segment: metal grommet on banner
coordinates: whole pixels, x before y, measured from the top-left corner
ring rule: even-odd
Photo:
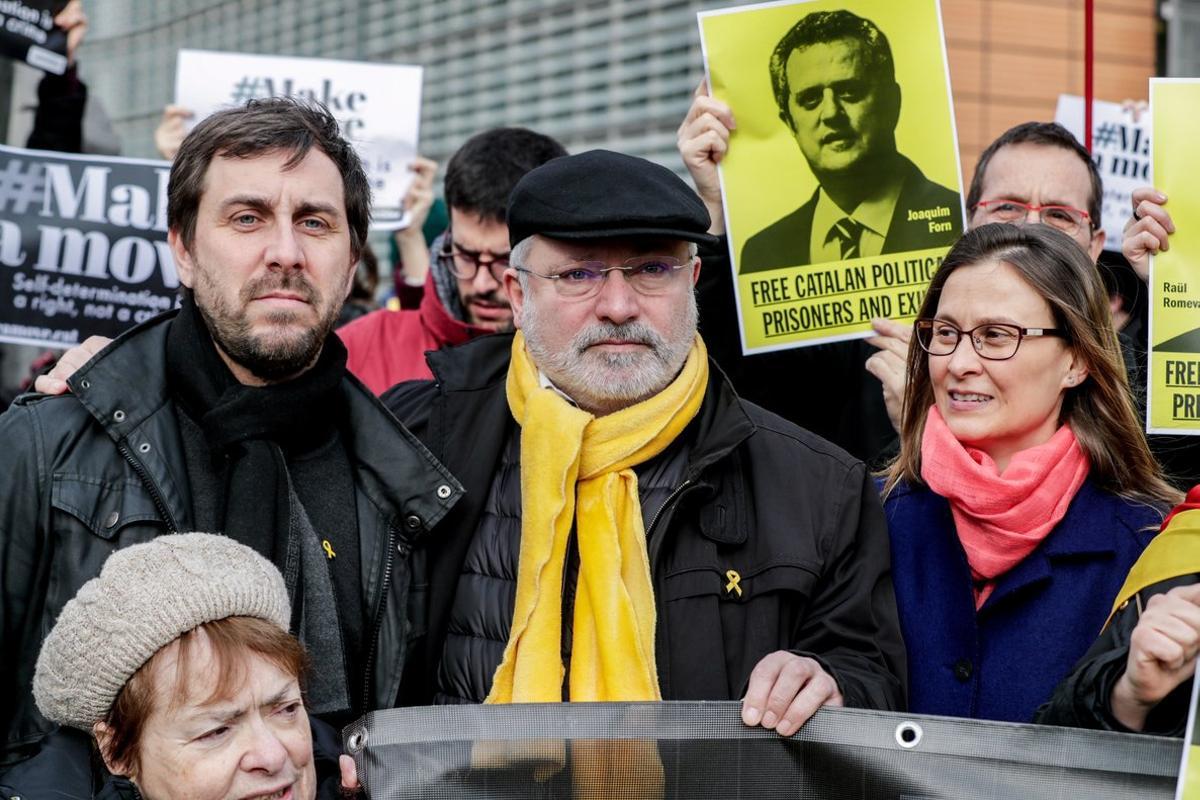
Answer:
[[[347,740],[347,747],[351,755],[359,752],[365,747],[367,739],[367,733],[363,730],[357,730],[350,734]]]
[[[923,730],[918,723],[911,721],[906,721],[898,724],[895,731],[895,740],[900,747],[907,749],[912,749],[917,747],[920,743],[923,737]]]

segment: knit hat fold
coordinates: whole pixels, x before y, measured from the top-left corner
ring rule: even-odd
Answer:
[[[75,597],[66,604],[40,649],[33,682],[34,698],[41,713],[50,721],[88,731],[106,716],[124,685],[160,649],[200,624],[235,616],[263,618],[286,631],[291,617],[290,603],[282,576],[273,564],[250,548],[224,536],[205,533],[186,533],[160,536],[151,541],[118,550],[107,559],[99,575],[83,585]]]

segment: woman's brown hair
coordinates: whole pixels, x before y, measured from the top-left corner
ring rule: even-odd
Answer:
[[[112,768],[132,778],[138,768],[138,752],[144,726],[155,705],[155,666],[173,645],[177,645],[173,684],[167,693],[176,704],[185,702],[191,694],[187,683],[198,635],[203,635],[209,644],[216,681],[211,694],[201,702],[213,702],[232,696],[244,681],[247,655],[258,655],[284,672],[297,678],[303,686],[307,660],[304,648],[296,638],[273,623],[256,617],[236,616],[205,623],[185,633],[158,651],[134,673],[119,693],[104,721],[107,733],[98,745],[103,752],[103,760]]]
[[[1075,241],[1063,233],[1044,225],[989,224],[970,230],[954,245],[934,275],[917,318],[935,318],[942,290],[951,274],[958,268],[991,261],[1007,263],[1050,305],[1056,326],[1067,332],[1065,341],[1089,372],[1082,383],[1065,391],[1059,423],[1069,423],[1091,464],[1089,478],[1102,490],[1130,499],[1168,506],[1181,501],[1181,493],[1167,482],[1145,439],[1132,397],[1103,282],[1097,268]],[[908,379],[903,403],[899,455],[885,472],[884,496],[901,481],[921,485],[921,447],[928,410],[935,403],[927,356],[913,335],[906,362]]]

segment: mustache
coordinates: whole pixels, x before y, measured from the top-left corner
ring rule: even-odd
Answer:
[[[299,273],[291,272],[268,272],[268,273],[247,283],[243,288],[241,293],[243,302],[248,302],[267,293],[278,291],[284,291],[298,294],[305,302],[316,304],[319,298],[319,293],[305,277]]]
[[[485,292],[473,292],[462,295],[462,302],[464,306],[476,301],[507,306],[510,305],[509,298],[498,289]]]
[[[582,330],[573,338],[572,343],[577,353],[583,353],[586,349],[602,342],[616,342],[640,344],[647,346],[657,354],[665,345],[665,340],[651,326],[635,321],[621,324],[609,323],[600,323]]]

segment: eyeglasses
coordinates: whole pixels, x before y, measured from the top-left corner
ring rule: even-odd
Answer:
[[[920,319],[915,322],[917,341],[923,350],[932,356],[947,356],[954,353],[963,335],[969,337],[977,353],[984,359],[997,361],[1010,359],[1015,355],[1023,338],[1051,336],[1067,339],[1067,331],[1057,328],[1027,328],[1005,323],[985,323],[965,331],[948,322],[936,319]]]
[[[691,259],[683,260],[668,256],[638,256],[626,260],[619,266],[608,266],[603,261],[574,261],[562,266],[547,274],[520,267],[514,267],[519,271],[552,281],[560,296],[576,299],[586,298],[595,295],[600,289],[609,273],[616,271],[624,273],[625,279],[636,292],[645,295],[661,294],[670,288],[678,271],[692,263]]]
[[[1070,235],[1075,235],[1086,222],[1090,230],[1091,222],[1089,213],[1080,209],[1061,205],[1041,205],[1029,204],[1010,199],[990,199],[980,201],[977,205],[983,209],[989,221],[1008,223],[1024,221],[1030,212],[1036,212],[1040,222],[1060,230]]]
[[[498,283],[503,283],[503,273],[509,266],[509,253],[498,254],[484,251],[473,251],[465,249],[453,241],[449,229],[444,236],[443,245],[438,255],[447,265],[450,271],[456,278],[467,281],[474,280],[480,268],[487,267],[493,279]],[[488,261],[481,260],[486,256]]]

